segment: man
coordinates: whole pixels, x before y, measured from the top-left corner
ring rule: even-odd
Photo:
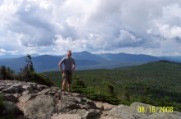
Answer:
[[[72,52],[69,50],[68,49],[66,57],[62,58],[62,59],[59,63],[59,67],[62,73],[62,87],[61,87],[63,92],[64,90],[65,92],[66,83],[68,88],[68,92],[70,91],[70,87],[72,79],[72,75],[74,71],[76,66],[75,61],[72,57],[71,58]],[[64,65],[64,67],[61,66]]]

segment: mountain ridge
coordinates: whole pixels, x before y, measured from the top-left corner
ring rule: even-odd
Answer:
[[[83,52],[75,52],[72,57],[76,60],[77,68],[78,70],[89,69],[99,69],[104,68],[109,69],[119,67],[133,66],[143,64],[149,62],[163,60],[172,60],[170,59],[161,57],[157,57],[148,55],[140,54],[136,54],[116,53],[112,53],[92,54],[92,53],[85,51],[81,51]],[[58,70],[58,64],[61,59],[62,58],[66,56],[64,55],[59,55],[61,56],[55,55],[49,55],[45,54],[45,55],[36,56],[32,56],[32,60],[34,65],[34,67],[37,72],[41,72],[54,70]],[[20,68],[24,67],[25,63],[26,63],[25,60],[26,57],[25,56],[23,57],[16,58],[0,59],[0,65],[4,65],[9,67],[16,71],[19,71]]]

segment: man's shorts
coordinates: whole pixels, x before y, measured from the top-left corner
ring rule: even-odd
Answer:
[[[67,71],[63,71],[62,75],[62,79],[67,82],[69,83],[67,84],[71,84],[72,80],[72,72]]]

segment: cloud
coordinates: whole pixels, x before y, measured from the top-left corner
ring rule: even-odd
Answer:
[[[15,54],[19,51],[8,51],[4,49],[1,48],[0,51],[0,56],[3,56],[7,54],[12,55],[17,55]]]
[[[107,52],[122,52],[143,54],[142,53],[157,55],[163,55],[166,51],[168,55],[172,55],[173,52],[178,55],[181,49],[176,48],[181,42],[181,3],[177,0],[154,0],[150,1],[140,0],[116,0],[112,1],[108,0],[92,0],[88,1],[82,0],[50,0],[52,1],[44,0],[4,0],[0,2],[0,43],[1,41],[0,48],[6,51],[16,51],[17,54],[25,54],[29,53],[38,54],[63,54],[68,49],[75,51],[81,51],[85,50],[96,53]],[[168,44],[171,45],[167,51]]]
[[[179,22],[181,19],[181,6],[178,4],[169,4],[171,5],[167,5],[162,8],[162,16],[158,18],[153,20],[153,24],[152,29],[149,30],[149,33],[156,35],[158,35],[166,39],[172,39],[179,38],[181,37],[180,32],[181,34],[181,23]]]

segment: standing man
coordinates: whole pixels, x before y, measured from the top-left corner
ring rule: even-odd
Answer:
[[[62,58],[62,59],[59,63],[59,67],[62,73],[62,91],[65,91],[66,85],[67,84],[68,89],[68,93],[70,91],[70,87],[72,79],[72,75],[74,71],[76,66],[75,61],[71,56],[72,54],[71,50],[68,50],[67,53],[66,57]],[[65,65],[64,66],[64,67],[61,66]]]

